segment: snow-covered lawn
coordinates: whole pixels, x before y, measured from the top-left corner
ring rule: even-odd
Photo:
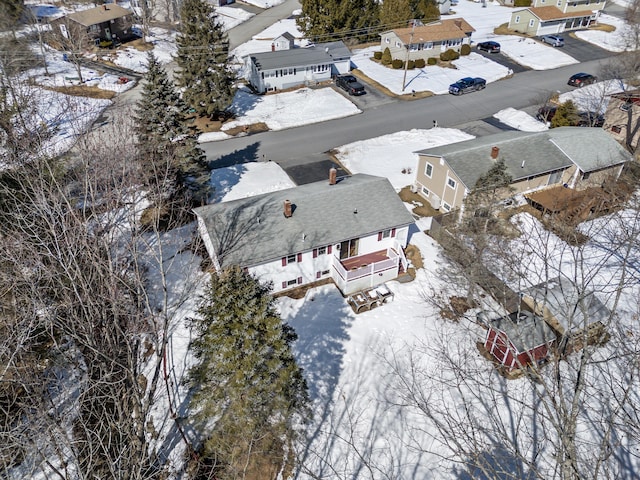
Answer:
[[[236,114],[236,119],[224,124],[222,131],[245,125],[250,125],[263,122],[272,130],[277,130],[344,117],[357,114],[361,112],[356,106],[340,94],[330,88],[313,89],[303,88],[297,90],[273,95],[256,95],[244,89],[238,90],[231,109]]]
[[[573,102],[580,111],[587,111],[605,113],[609,100],[609,95],[620,92],[625,90],[626,85],[617,80],[606,80],[567,92],[561,94],[558,99],[559,103],[563,103],[569,100]]]
[[[547,130],[549,127],[535,118],[525,112],[509,107],[500,111],[493,115],[496,118],[501,122],[509,126],[518,130],[532,132]]]
[[[380,63],[372,60],[373,52],[381,50],[379,45],[356,51],[352,57],[352,62],[357,69],[395,94],[406,94],[412,91],[421,92],[427,91],[437,94],[447,94],[449,85],[464,77],[481,77],[489,82],[493,82],[505,77],[511,73],[508,68],[473,52],[469,56],[464,56],[453,62],[456,68],[445,68],[438,66],[429,66],[419,69],[407,70],[405,88],[403,92],[404,69],[395,69],[384,66]]]
[[[605,14],[601,14],[598,21],[601,24],[611,25],[616,29],[612,32],[608,32],[600,30],[584,30],[575,32],[576,37],[599,46],[604,49],[614,52],[621,52],[629,49],[628,42],[631,34],[629,26],[622,20],[613,16]]]
[[[418,160],[418,156],[414,152],[425,149],[476,138],[457,129],[441,128],[433,128],[428,130],[414,129],[410,131],[402,131],[367,140],[352,143],[338,147],[336,156],[345,167],[352,173],[364,173],[388,178],[397,191],[414,182]]]

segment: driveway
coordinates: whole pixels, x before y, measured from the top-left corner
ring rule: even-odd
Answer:
[[[490,53],[474,48],[474,52],[483,56],[490,60],[509,68],[515,73],[521,73],[530,69],[518,63],[506,56],[501,53]]]
[[[579,39],[570,35],[568,31],[560,35],[564,38],[565,45],[562,47],[554,47],[548,46],[548,48],[557,48],[561,51],[581,62],[586,62],[596,60],[608,59],[615,55],[615,54],[590,43]],[[576,66],[576,71],[580,71],[580,67]],[[540,37],[535,38],[539,41]]]
[[[364,95],[356,96],[352,96],[334,84],[332,88],[347,98],[359,108],[362,110],[373,108],[397,101],[394,97],[388,95],[379,89],[377,85],[372,83],[366,78],[364,78],[360,75],[356,75],[359,82],[363,84],[367,93]]]

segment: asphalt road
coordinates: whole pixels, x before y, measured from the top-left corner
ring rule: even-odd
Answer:
[[[547,71],[527,71],[488,85],[484,90],[460,96],[440,95],[412,101],[398,101],[384,104],[364,110],[360,115],[274,132],[268,132],[201,145],[213,168],[252,161],[258,161],[264,158],[277,162],[286,170],[291,167],[315,163],[327,152],[340,145],[413,128],[431,128],[435,119],[441,127],[455,126],[490,117],[497,111],[509,107],[520,109],[543,104],[551,93],[572,90],[566,85],[568,77],[579,71],[598,72],[601,62],[597,60]]]

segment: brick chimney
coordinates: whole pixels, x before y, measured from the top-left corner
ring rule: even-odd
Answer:
[[[491,158],[495,160],[498,158],[499,153],[500,149],[496,146],[493,146],[491,150]]]
[[[292,206],[291,201],[287,199],[287,200],[284,201],[284,212],[283,210],[284,215],[286,218],[290,218],[292,215]]]
[[[104,11],[108,10],[108,8],[107,4],[103,4],[103,10],[106,10]]]
[[[337,171],[336,169],[332,167],[329,171],[329,185],[335,185],[337,180]]]

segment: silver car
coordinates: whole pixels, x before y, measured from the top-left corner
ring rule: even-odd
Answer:
[[[564,38],[557,35],[545,35],[541,37],[541,41],[546,44],[548,44],[554,47],[560,47],[564,46]]]

